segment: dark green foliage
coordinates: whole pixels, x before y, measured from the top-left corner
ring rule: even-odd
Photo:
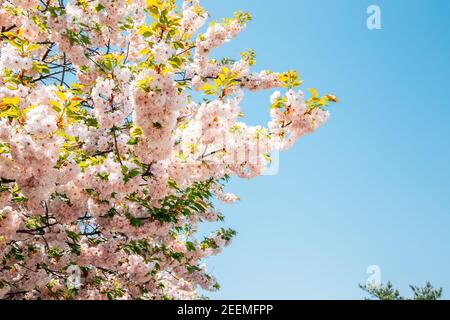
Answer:
[[[399,291],[393,287],[392,283],[389,282],[384,286],[377,287],[364,285],[359,285],[359,287],[370,295],[370,296],[365,299],[372,300],[372,299],[381,300],[439,300],[442,296],[443,289],[441,288],[437,289],[428,281],[425,286],[421,287],[409,285],[413,293],[413,298],[407,298],[401,295]]]

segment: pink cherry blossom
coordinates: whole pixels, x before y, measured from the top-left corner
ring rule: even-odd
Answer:
[[[250,14],[238,12],[232,17],[211,24],[199,33],[209,16],[197,0],[184,0],[180,11],[173,1],[116,0],[66,1],[11,0],[0,2],[0,26],[2,30],[0,49],[0,247],[0,299],[197,299],[199,289],[217,290],[217,280],[207,271],[206,258],[219,254],[237,233],[230,229],[220,229],[201,240],[197,233],[200,223],[222,221],[224,216],[214,207],[215,199],[227,203],[238,202],[239,196],[224,191],[228,177],[254,178],[263,174],[274,152],[290,147],[300,137],[315,130],[328,120],[327,104],[337,101],[333,95],[319,96],[315,89],[307,96],[297,88],[302,83],[295,72],[254,71],[254,52],[245,52],[236,60],[212,58],[212,51],[237,37],[251,19]],[[270,120],[267,126],[247,124],[241,109],[244,92],[277,89],[268,100]]]

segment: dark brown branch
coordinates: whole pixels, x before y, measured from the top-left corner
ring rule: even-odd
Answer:
[[[66,66],[62,66],[63,70],[55,72],[51,74],[44,75],[36,79],[33,79],[31,82],[33,83],[38,81],[43,80],[50,78],[55,78],[55,77],[54,76],[62,73],[61,85],[61,87],[63,83],[64,85],[64,73],[68,70],[64,67]],[[59,79],[56,78],[56,79],[59,80]]]
[[[122,167],[123,165],[120,153],[118,146],[116,134],[116,128],[114,127],[112,128],[113,138],[114,142],[115,150],[119,163],[120,163]]]
[[[100,156],[103,155],[108,154],[113,152],[113,150],[107,150],[105,151],[99,151],[93,154],[92,157]]]
[[[150,177],[154,175],[151,172],[152,167],[153,163],[153,162],[149,164],[146,170],[142,175],[142,177]]]
[[[225,148],[221,148],[223,149],[216,150],[207,154],[203,154],[202,156],[197,159],[200,160],[201,160],[213,155],[218,153],[221,152],[225,152],[226,150]]]
[[[126,64],[129,56],[130,42],[129,43],[128,41],[126,54],[123,64]]]
[[[65,63],[66,65],[66,55],[67,54],[63,53],[63,67],[61,79],[60,86],[63,86],[64,82],[64,81],[66,70]]]
[[[188,48],[177,54],[175,55],[178,56],[179,56],[187,52],[188,51],[193,49],[197,47],[195,46],[195,45]]]
[[[1,177],[1,183],[13,183],[16,181],[14,180],[8,179]]]
[[[45,61],[52,49],[54,45],[54,43],[51,43],[47,50],[43,56],[41,60],[44,62],[45,62]]]
[[[48,224],[47,224],[41,227],[33,229],[28,229],[30,230],[25,229],[17,230],[16,233],[36,234],[40,235],[45,234],[45,229],[56,225],[60,223],[58,222],[54,222],[56,223]]]
[[[79,235],[84,236],[88,236],[101,235],[101,231],[94,231],[86,233],[82,233]]]
[[[23,290],[21,291],[9,292],[5,295],[8,297],[12,297],[16,295],[19,295],[28,293],[28,291],[23,291]]]

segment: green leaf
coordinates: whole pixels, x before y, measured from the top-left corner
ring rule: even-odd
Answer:
[[[133,137],[126,143],[129,145],[137,145],[139,140],[139,138],[137,137]]]
[[[189,251],[195,251],[196,249],[196,248],[193,242],[188,241],[187,243],[186,241],[186,247],[188,250]]]

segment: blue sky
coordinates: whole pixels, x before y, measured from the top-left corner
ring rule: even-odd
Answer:
[[[366,268],[371,265],[379,265],[383,282],[390,280],[404,292],[409,294],[408,283],[423,284],[428,280],[444,288],[445,297],[450,298],[450,258],[448,253],[450,217],[450,127],[449,123],[450,53],[450,2],[446,0],[338,0],[261,0],[228,1],[204,0],[203,4],[215,19],[230,16],[234,10],[240,9],[252,12],[254,19],[243,34],[217,52],[218,56],[238,57],[238,53],[250,47],[257,52],[256,70],[268,68],[275,71],[298,70],[305,81],[304,88],[315,87],[322,93],[332,92],[340,98],[340,104],[331,108],[331,120],[316,133],[300,140],[293,149],[281,155],[280,171],[277,175],[248,180],[233,179],[226,189],[238,194],[243,200],[233,205],[219,205],[227,217],[225,226],[238,230],[239,236],[221,255],[208,260],[209,270],[219,278],[222,290],[209,296],[216,299],[357,299],[365,297],[357,285],[367,280]],[[249,123],[267,123],[270,91],[246,96],[243,108]],[[366,27],[366,8],[372,4],[380,5],[382,12],[382,30],[369,31]]]

